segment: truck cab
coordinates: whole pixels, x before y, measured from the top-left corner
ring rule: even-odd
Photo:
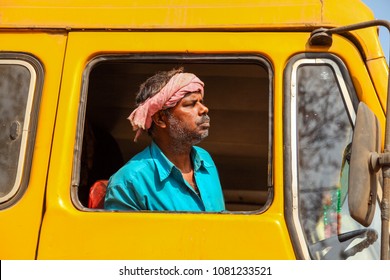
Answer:
[[[0,259],[214,259],[380,259],[383,233],[381,217],[384,179],[378,171],[373,178],[375,189],[370,201],[370,218],[365,224],[355,218],[350,208],[351,189],[364,192],[369,186],[359,189],[351,187],[351,178],[360,172],[350,170],[358,107],[363,102],[377,119],[375,150],[383,150],[385,137],[387,90],[389,69],[378,39],[377,27],[372,25],[331,34],[327,30],[373,21],[373,13],[360,1],[309,0],[257,1],[151,1],[125,3],[121,1],[77,1],[57,2],[39,0],[31,4],[21,0],[1,2],[0,7],[0,183]],[[211,119],[210,135],[198,145],[210,152],[218,168],[227,211],[215,213],[156,211],[111,211],[90,205],[91,186],[109,179],[113,173],[151,142],[147,134],[134,144],[134,133],[127,118],[134,107],[135,92],[144,80],[157,72],[183,66],[185,71],[195,73],[205,84],[205,100]],[[325,32],[324,40],[312,40],[319,31]]]

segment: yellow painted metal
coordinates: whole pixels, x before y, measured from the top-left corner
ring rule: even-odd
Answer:
[[[191,28],[230,27],[283,26],[289,25],[294,26],[310,25],[321,21],[323,5],[320,0],[307,0],[301,1],[281,0],[275,1],[259,0],[243,1],[227,0],[223,1],[195,0],[183,1],[179,0],[167,1],[162,0],[128,1],[115,0],[108,2],[103,0],[91,1],[59,1],[41,0],[35,1],[32,8],[30,1],[10,1],[4,0],[2,4],[5,16],[1,25],[5,27],[25,26],[65,28],[97,28],[101,29],[114,28]],[[22,16],[29,13],[28,19]]]
[[[31,171],[28,187],[26,192],[20,200],[14,205],[6,209],[0,210],[0,259],[34,259],[35,256],[42,216],[47,172],[48,168],[57,103],[62,69],[62,62],[65,50],[66,36],[59,34],[51,34],[53,35],[38,33],[31,34],[15,33],[0,33],[0,48],[2,52],[19,52],[28,53],[36,57],[42,64],[45,70],[43,90],[39,112],[38,124]]]
[[[388,77],[389,71],[389,67],[387,64],[385,57],[379,57],[379,58],[367,61],[367,67],[370,73],[371,78],[373,81],[382,105],[385,111],[386,111],[387,102],[386,104],[387,97]]]
[[[112,29],[121,28],[125,29],[186,28],[275,28],[299,27],[298,28],[323,25],[343,25],[353,23],[366,17],[372,16],[370,10],[359,1],[353,0],[280,0],[276,1],[260,0],[239,1],[235,0],[173,0],[169,1],[159,0],[128,1],[118,0],[107,1],[103,0],[81,0],[65,1],[35,0],[33,4],[28,0],[3,0],[0,4],[2,15],[0,22],[0,27],[15,28],[21,27],[32,28],[77,28]]]

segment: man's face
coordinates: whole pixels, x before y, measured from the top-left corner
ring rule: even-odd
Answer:
[[[203,99],[201,93],[189,93],[180,100],[176,105],[176,106],[169,110],[168,119],[168,126],[170,137],[183,143],[188,143],[192,145],[196,144],[208,136],[208,132],[210,125],[210,119],[208,115],[208,108],[203,103]]]

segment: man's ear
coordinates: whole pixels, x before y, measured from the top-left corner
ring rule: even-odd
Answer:
[[[166,114],[165,114],[161,111],[159,111],[153,115],[152,118],[153,121],[155,125],[161,128],[166,128],[167,124],[167,119]]]

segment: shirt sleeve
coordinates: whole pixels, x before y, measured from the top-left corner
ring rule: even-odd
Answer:
[[[131,182],[121,183],[110,181],[108,185],[104,204],[104,208],[108,210],[142,210],[144,209],[137,198],[133,184]]]

